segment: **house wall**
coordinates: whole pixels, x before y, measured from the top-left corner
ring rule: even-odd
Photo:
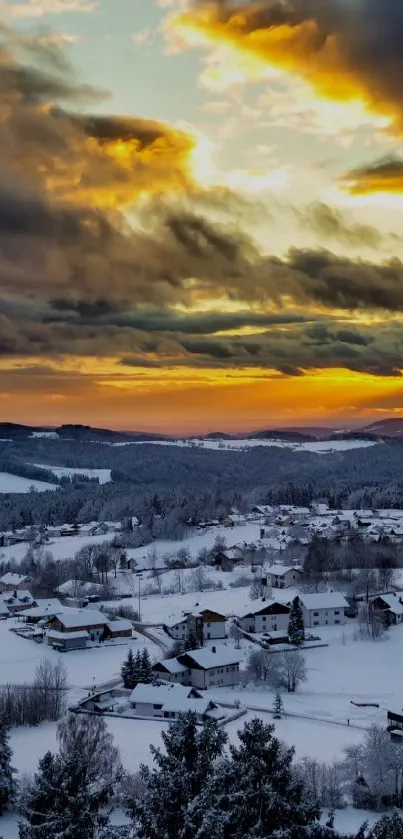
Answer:
[[[239,622],[242,629],[248,632],[253,632],[260,633],[268,631],[283,630],[288,630],[289,614],[288,614],[266,615],[267,616],[259,615],[253,615],[248,618],[242,618]]]
[[[222,639],[226,637],[226,625],[225,621],[210,621],[206,620],[203,625],[203,636],[205,640],[212,639]]]
[[[285,588],[297,585],[299,584],[300,578],[301,576],[299,572],[291,569],[282,575],[270,574],[268,575],[271,586],[275,588]]]
[[[141,702],[137,702],[132,705],[134,713],[139,716],[158,717],[162,718],[163,714],[163,709],[155,709],[152,703]]]
[[[317,626],[334,625],[339,624],[344,625],[346,621],[343,606],[338,609],[328,608],[310,610],[303,606],[302,607],[305,627],[312,628]]]
[[[191,669],[190,674],[190,682],[193,687],[202,689],[217,686],[228,686],[237,685],[239,682],[239,665],[230,665],[221,667],[213,668],[206,670]]]
[[[153,669],[153,674],[155,678],[160,679],[166,681],[170,683],[183,684],[190,684],[190,677],[188,671],[181,673],[163,673]]]

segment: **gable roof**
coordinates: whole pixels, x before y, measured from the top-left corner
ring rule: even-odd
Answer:
[[[272,600],[262,603],[260,600],[260,605],[246,614],[241,616],[241,619],[256,616],[268,614],[286,614],[290,612],[290,606],[284,603],[282,603],[276,600]]]
[[[108,623],[108,619],[106,615],[99,610],[82,609],[75,609],[66,607],[64,611],[57,616],[61,624],[67,628],[83,627],[90,626],[103,626]]]
[[[203,648],[197,650],[189,651],[178,656],[178,660],[189,668],[207,670],[219,667],[234,665],[239,665],[240,659],[240,655],[234,652],[221,649],[215,652],[208,648]]]
[[[42,600],[37,601],[37,606],[24,610],[24,617],[50,617],[54,616],[64,611],[66,607],[63,607],[59,600],[55,598],[50,598],[52,599],[41,601]]]
[[[184,664],[180,663],[176,657],[172,659],[164,659],[156,663],[152,668],[157,671],[162,670],[169,673],[173,674],[177,674],[186,672],[188,668]]]
[[[397,615],[403,615],[403,604],[399,598],[396,594],[387,594],[378,596],[373,600],[380,600],[384,602],[390,611]]]
[[[308,610],[332,608],[348,608],[348,603],[344,596],[339,592],[322,592],[316,593],[309,594],[301,593],[297,596],[301,602]]]
[[[201,697],[200,693],[192,687],[174,684],[155,685],[142,683],[139,683],[132,691],[130,698],[132,702],[163,704],[166,702],[179,702],[181,699],[193,697]]]
[[[11,585],[18,585],[29,579],[26,575],[21,575],[17,573],[7,572],[0,579],[0,584]]]
[[[303,573],[301,567],[297,565],[287,566],[283,565],[279,564],[274,564],[268,567],[263,569],[265,573],[272,574],[270,575],[284,576],[291,571],[295,571],[299,573]]]

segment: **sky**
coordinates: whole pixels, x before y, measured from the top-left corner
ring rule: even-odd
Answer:
[[[48,426],[72,422],[119,428],[185,433],[252,430],[266,427],[312,425],[358,427],[373,420],[403,416],[403,108],[401,90],[403,67],[403,5],[399,0],[61,0],[0,0],[0,419]]]

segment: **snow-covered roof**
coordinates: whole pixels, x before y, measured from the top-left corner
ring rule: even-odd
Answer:
[[[89,637],[88,632],[84,631],[60,632],[56,630],[50,630],[47,632],[47,636],[56,640],[77,639],[83,638],[87,640]]]
[[[188,698],[196,692],[192,687],[175,684],[153,685],[149,684],[139,683],[133,690],[129,701],[133,702],[159,704],[165,704],[165,702],[175,703],[184,698]]]
[[[307,610],[333,608],[348,608],[348,603],[344,596],[339,592],[322,592],[318,593],[314,593],[310,594],[300,593],[298,597]]]
[[[399,597],[394,594],[385,594],[383,595],[379,595],[380,599],[386,603],[389,608],[394,614],[399,615],[403,615],[403,603],[400,602]]]
[[[18,590],[15,592],[11,591],[0,593],[0,598],[3,602],[12,604],[21,603],[33,603],[34,599],[31,593],[27,590]]]
[[[279,564],[274,564],[266,568],[264,568],[264,572],[272,575],[283,576],[290,571],[297,571],[302,573],[301,567],[297,565],[287,566]]]
[[[0,578],[0,584],[10,585],[14,585],[16,586],[27,580],[29,578],[25,575],[21,575],[17,573],[8,572]]]
[[[164,659],[158,662],[158,664],[164,667],[169,673],[176,674],[186,672],[187,668],[175,658],[171,659]]]
[[[190,658],[195,664],[198,667],[206,670],[218,667],[234,665],[239,664],[240,660],[240,655],[235,653],[235,652],[220,648],[214,653],[212,649],[206,648],[189,651],[178,656],[179,660],[181,661],[185,658]]]
[[[112,631],[127,630],[133,630],[133,625],[130,620],[121,618],[122,619],[116,619],[108,621],[107,624],[108,628]]]
[[[275,599],[269,600],[259,600],[255,608],[249,610],[246,614],[242,615],[242,618],[249,617],[252,615],[257,615],[267,613],[271,613],[275,614],[275,611],[272,611],[274,606],[280,606],[280,614],[284,614],[284,610],[286,607],[289,611],[289,606],[285,603]]]
[[[43,601],[37,601],[37,606],[31,608],[24,611],[24,617],[38,617],[53,616],[66,610],[62,605],[58,599],[50,599]]]
[[[73,595],[79,595],[85,593],[90,593],[101,592],[104,587],[98,583],[86,582],[73,579],[70,579],[58,586],[57,591],[62,594]]]
[[[81,609],[66,608],[58,617],[63,626],[67,628],[72,627],[100,626],[108,624],[107,616],[99,610]]]

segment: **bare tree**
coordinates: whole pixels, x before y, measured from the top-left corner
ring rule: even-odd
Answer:
[[[252,580],[250,587],[249,595],[250,599],[255,600],[263,597],[265,591],[264,586],[260,577],[257,577]]]
[[[72,758],[76,757],[85,770],[88,783],[95,787],[107,784],[112,785],[121,777],[122,769],[119,751],[114,745],[113,736],[108,730],[104,719],[98,716],[79,714],[70,714],[59,723],[57,734],[60,745],[60,755]]]
[[[201,592],[205,589],[207,581],[206,573],[203,566],[198,566],[192,572],[190,581],[195,590]]]
[[[234,620],[231,624],[229,633],[230,637],[234,639],[235,643],[235,647],[236,649],[240,649],[240,645],[242,634],[241,630],[237,622]]]
[[[298,651],[291,650],[278,654],[278,666],[279,684],[289,692],[295,692],[299,685],[303,682],[307,680],[307,676],[305,660],[304,656]]]
[[[59,719],[65,708],[65,704],[68,687],[67,676],[67,671],[65,665],[60,661],[54,664],[50,659],[45,658],[38,665],[35,675],[34,688],[36,692],[36,701],[41,710],[42,719],[55,720]]]

